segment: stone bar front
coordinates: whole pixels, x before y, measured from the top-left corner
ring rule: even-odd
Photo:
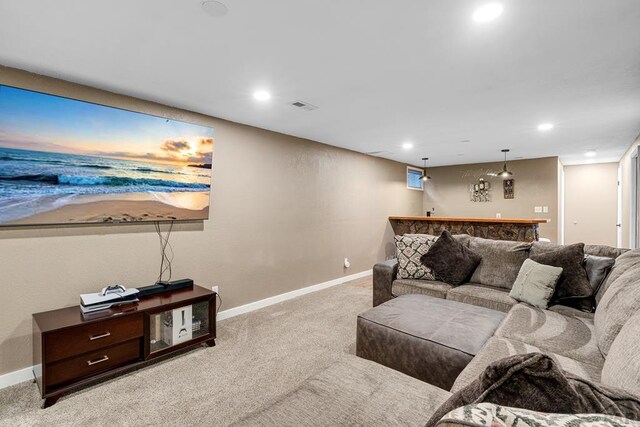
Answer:
[[[396,216],[390,216],[389,220],[396,235],[411,234],[422,234],[439,235],[446,229],[452,234],[468,234],[472,236],[496,240],[508,240],[528,242],[539,240],[538,228],[540,223],[547,223],[548,219],[514,219],[492,218],[470,218],[438,217],[418,216],[414,217]]]

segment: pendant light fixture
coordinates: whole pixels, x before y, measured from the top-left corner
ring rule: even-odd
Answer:
[[[431,179],[431,177],[427,175],[426,168],[427,170],[427,161],[430,159],[426,157],[421,159],[424,161],[424,165],[423,172],[421,179],[424,183],[425,182]]]
[[[513,174],[514,173],[507,169],[507,153],[511,150],[507,149],[502,149],[501,152],[504,153],[504,162],[502,170],[498,171],[496,175],[501,177],[504,179],[510,178]]]

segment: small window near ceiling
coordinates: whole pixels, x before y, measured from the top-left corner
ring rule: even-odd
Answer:
[[[423,191],[423,183],[422,178],[423,174],[423,170],[418,168],[407,166],[407,188],[409,189]]]

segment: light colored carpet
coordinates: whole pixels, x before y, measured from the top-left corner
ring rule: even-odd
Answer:
[[[26,382],[0,391],[0,426],[60,425],[99,426],[183,425],[228,425],[263,406],[275,398],[294,389],[306,379],[324,369],[346,353],[355,354],[356,315],[372,305],[371,277],[341,285],[219,322],[217,345],[212,348],[201,348],[66,396],[46,410],[40,409],[41,401],[35,384]]]

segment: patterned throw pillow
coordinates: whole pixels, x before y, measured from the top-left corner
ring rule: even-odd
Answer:
[[[524,409],[507,407],[485,402],[461,407],[453,410],[444,416],[435,426],[442,427],[456,427],[460,426],[469,427],[544,427],[548,426],[585,427],[603,427],[607,426],[614,427],[637,426],[638,423],[625,418],[601,414],[553,414],[533,411]]]
[[[417,236],[395,236],[396,253],[396,257],[398,261],[398,279],[412,279],[435,280],[434,275],[430,268],[423,265],[420,260],[421,256],[427,253],[430,248],[437,239],[437,237]]]

